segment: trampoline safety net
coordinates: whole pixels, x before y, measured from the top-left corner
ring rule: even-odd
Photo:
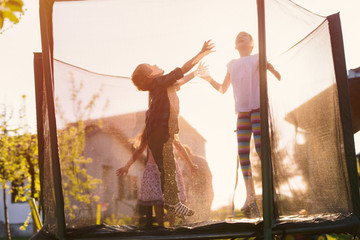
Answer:
[[[256,0],[207,1],[203,0],[186,1],[182,0],[90,0],[85,1],[55,1],[52,7],[53,67],[53,96],[55,113],[48,112],[45,99],[40,107],[44,120],[44,133],[42,173],[44,224],[50,233],[56,233],[57,219],[53,167],[47,118],[49,114],[55,114],[64,212],[66,228],[71,229],[104,224],[114,226],[146,226],[151,219],[153,225],[159,224],[156,219],[145,217],[163,211],[159,169],[146,148],[133,163],[125,175],[117,176],[115,171],[127,164],[139,143],[139,136],[143,131],[149,103],[149,93],[136,88],[130,78],[137,65],[141,63],[157,64],[167,73],[182,65],[201,50],[204,41],[211,39],[216,51],[202,59],[214,80],[221,84],[227,72],[227,63],[240,57],[235,48],[235,38],[239,32],[246,31],[252,35],[255,45],[252,54],[258,54],[258,26]],[[319,16],[291,1],[283,0],[265,0],[266,43],[267,59],[281,75],[280,82],[267,70],[268,98],[264,100],[268,109],[268,118],[269,130],[269,143],[272,166],[274,217],[276,222],[308,221],[323,216],[354,214],[354,210],[346,149],[345,129],[342,120],[347,113],[341,110],[339,92],[334,63],[335,59],[329,17]],[[173,219],[166,209],[165,227],[210,225],[217,222],[255,224],[262,221],[262,195],[261,164],[252,136],[250,146],[250,157],[252,176],[259,213],[240,211],[246,200],[246,189],[241,167],[237,167],[238,146],[236,128],[237,115],[235,108],[232,84],[226,94],[221,94],[202,78],[196,77],[177,90],[180,108],[178,137],[181,143],[189,147],[191,159],[199,167],[195,172],[191,171],[180,150],[174,150],[179,199],[196,212],[193,216]]]

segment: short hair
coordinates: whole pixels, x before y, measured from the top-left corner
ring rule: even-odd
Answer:
[[[251,46],[254,47],[254,41],[252,35],[250,33],[243,31],[241,32],[239,32],[235,40],[235,44],[237,44],[237,41],[238,43],[240,37],[244,35],[245,35],[249,36],[250,40]]]
[[[149,89],[149,84],[151,79],[147,77],[147,73],[145,71],[145,66],[148,64],[139,64],[135,69],[131,77],[131,79],[134,84],[137,88],[138,90],[143,91],[148,91]]]

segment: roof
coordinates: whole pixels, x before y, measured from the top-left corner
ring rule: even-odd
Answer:
[[[89,120],[85,121],[86,127],[88,128],[92,126],[97,126],[101,123],[101,130],[110,134],[114,136],[123,143],[127,145],[129,144],[129,139],[131,139],[138,135],[145,127],[145,111],[140,111],[138,112],[134,112],[122,114],[114,116],[97,119]],[[205,138],[181,116],[179,116],[179,122],[180,128],[190,132],[202,141],[206,142]]]
[[[293,124],[305,129],[306,129],[308,123],[308,112],[315,111],[319,111],[315,109],[314,110],[314,106],[326,105],[327,101],[328,101],[326,96],[329,96],[331,90],[332,92],[332,88],[328,88],[294,110],[287,115],[286,120]],[[355,78],[348,78],[349,91],[350,103],[353,128],[353,132],[354,134],[360,130],[360,93],[359,95],[360,89],[360,77]],[[328,114],[327,111],[331,111],[331,109],[321,108],[322,114]],[[295,120],[295,116],[299,117]]]
[[[348,79],[349,88],[351,107],[352,115],[352,119],[354,131],[354,133],[358,132],[360,129],[360,82],[360,77],[356,77],[358,78],[354,78]]]
[[[349,70],[357,73],[360,73],[360,67],[356,67],[358,68],[351,69]]]

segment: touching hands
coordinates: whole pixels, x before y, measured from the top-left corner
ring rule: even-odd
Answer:
[[[196,75],[205,80],[209,82],[211,81],[211,78],[208,68],[209,67],[202,62],[201,61],[196,71]]]
[[[202,60],[202,58],[211,53],[215,51],[214,49],[213,51],[214,45],[211,41],[212,40],[207,40],[209,41],[205,41],[201,50],[198,54],[184,64],[181,68],[181,69],[184,75],[185,74],[188,72],[196,65]]]
[[[204,62],[200,62],[196,70],[195,71],[195,75],[201,77],[208,76],[210,75],[208,70],[208,66],[207,65],[206,66]]]

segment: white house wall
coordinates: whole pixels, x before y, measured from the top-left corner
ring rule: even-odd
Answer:
[[[11,203],[11,194],[7,194],[6,198],[8,209],[9,222],[11,225],[11,233],[13,237],[19,236],[31,236],[32,234],[32,218],[30,218],[29,226],[27,227],[25,231],[20,230],[19,227],[23,225],[23,224],[27,218],[30,212],[30,207],[28,203],[29,202],[19,203]],[[1,224],[0,229],[6,226],[2,225],[5,223],[4,209],[3,196],[3,191],[1,188],[0,195],[0,226]],[[6,237],[5,236],[5,231],[0,231],[0,238]],[[7,184],[10,185],[9,181]]]
[[[125,165],[130,158],[131,154],[127,148],[114,137],[107,133],[99,131],[99,132],[86,139],[86,145],[84,155],[93,159],[93,162],[87,166],[88,172],[90,175],[103,181],[96,190],[97,193],[100,197],[100,201],[108,203],[109,205],[107,209],[103,214],[109,217],[113,213],[120,213],[124,215],[133,215],[136,201],[132,200],[120,200],[118,195],[119,183],[118,178],[115,173],[115,170]],[[129,175],[137,176],[140,180],[145,166],[139,162],[135,162],[129,170],[128,176]],[[138,190],[140,186],[140,181],[138,181]]]
[[[9,222],[12,223],[22,223],[27,219],[28,215],[30,212],[30,208],[28,202],[20,203],[11,203],[11,194],[7,194],[6,198],[8,209]],[[1,211],[0,217],[0,221],[5,222],[4,212],[3,195],[3,191],[1,188],[0,195],[1,199],[0,204],[0,213]],[[6,184],[11,185],[11,182]]]

